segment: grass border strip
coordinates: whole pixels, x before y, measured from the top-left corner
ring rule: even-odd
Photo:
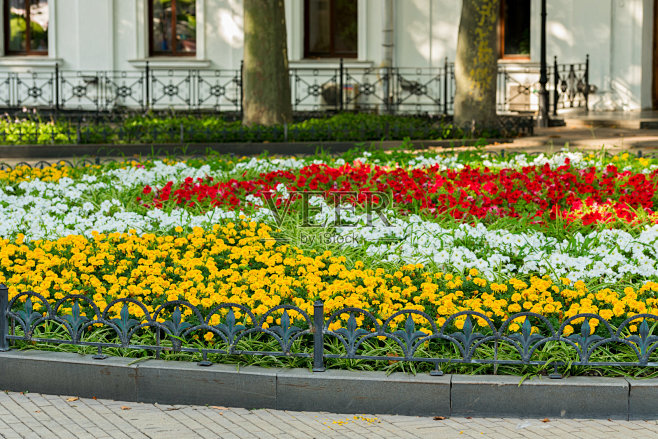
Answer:
[[[258,155],[265,151],[275,155],[313,154],[318,150],[322,150],[328,153],[342,153],[361,145],[373,145],[373,147],[385,150],[393,149],[404,145],[406,141],[347,141],[333,142],[314,141],[308,142],[248,143],[187,143],[135,144],[68,144],[46,145],[0,145],[0,158],[57,158],[75,156],[124,156],[128,157],[136,155],[203,154],[212,151],[224,154],[247,155]],[[447,148],[498,143],[511,143],[513,139],[503,138],[494,139],[462,139],[440,140],[415,140],[409,141],[415,149],[426,149],[430,147]]]
[[[389,414],[424,416],[469,416],[638,419],[657,419],[658,413],[655,403],[658,393],[658,380],[632,380],[621,378],[573,377],[557,380],[540,377],[525,380],[516,376],[484,376],[446,375],[441,377],[395,373],[387,376],[384,372],[356,372],[336,370],[314,373],[304,369],[272,369],[249,366],[237,368],[232,365],[217,365],[201,368],[195,363],[110,357],[104,360],[94,360],[91,355],[28,350],[0,352],[0,389],[4,390],[103,398],[147,403],[213,405],[300,411],[307,410],[346,413]]]

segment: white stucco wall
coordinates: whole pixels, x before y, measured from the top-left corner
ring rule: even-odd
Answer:
[[[547,54],[551,63],[555,55],[560,63],[583,62],[588,53],[591,59],[591,67],[590,82],[601,88],[609,69],[610,52],[610,0],[580,0],[576,2],[569,0],[550,0],[547,4]],[[532,0],[533,13],[531,51],[532,61],[540,62],[540,0]]]
[[[590,83],[597,86],[598,92],[591,97],[591,106],[595,109],[631,110],[650,107],[651,101],[653,26],[653,0],[547,0],[547,52],[549,57],[557,55],[560,62],[578,62],[584,59],[586,54],[590,54]],[[533,0],[532,60],[539,62],[539,36],[540,16],[534,11],[539,9],[540,0]]]
[[[656,32],[654,28],[654,16],[655,0],[643,0],[642,17],[642,40],[641,61],[642,81],[640,94],[641,102],[641,107],[649,109],[652,108],[653,102],[652,90],[653,88],[654,63],[653,54],[654,36]]]
[[[560,62],[583,62],[587,53],[591,56],[590,80],[599,90],[590,103],[597,109],[634,109],[650,107],[653,69],[652,51],[653,41],[653,0],[548,0],[548,49],[549,63],[556,54]],[[0,57],[0,70],[51,69],[56,61],[66,70],[131,70],[143,68],[148,52],[148,41],[146,0],[49,0],[50,14],[49,57]],[[461,0],[395,0],[394,13],[395,37],[394,66],[424,68],[442,67],[445,57],[454,60],[461,6]],[[237,69],[242,58],[242,0],[197,0],[197,56],[192,58],[150,58],[152,65],[164,68],[190,68]],[[382,60],[383,0],[356,0],[359,7],[358,60],[348,60],[352,64],[378,66]],[[289,56],[293,67],[336,64],[336,60],[311,61],[303,59],[303,0],[286,0]],[[539,63],[540,0],[532,0],[531,64]],[[0,41],[0,55],[5,51]]]
[[[622,103],[624,109],[651,108],[652,59],[653,33],[653,8],[654,2],[650,0],[612,0],[612,36],[610,68],[610,87],[613,93],[618,96],[617,101]]]
[[[460,16],[461,0],[409,0],[402,2],[398,1],[396,7],[396,62],[398,66],[423,67],[436,67],[443,66],[445,57],[453,60],[456,52],[457,34]]]

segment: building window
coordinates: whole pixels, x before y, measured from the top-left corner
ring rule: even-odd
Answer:
[[[500,58],[507,59],[530,59],[530,29],[531,11],[530,0],[501,0],[500,36],[499,43]]]
[[[150,47],[149,54],[154,55],[183,56],[196,54],[196,0],[149,0]]]
[[[5,20],[4,24],[5,36],[5,52],[9,54],[32,55],[47,55],[48,51],[48,25],[49,17],[47,0],[4,0],[5,7],[4,14]]]
[[[357,58],[358,30],[358,23],[357,18],[358,2],[354,0],[305,0],[304,8],[305,22],[304,42],[305,50],[305,57],[310,58],[342,57]]]

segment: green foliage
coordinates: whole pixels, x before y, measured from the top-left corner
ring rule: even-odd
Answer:
[[[130,116],[122,120],[105,123],[86,123],[80,124],[65,120],[42,120],[37,118],[11,120],[8,116],[0,121],[0,143],[9,145],[32,144],[85,144],[106,143],[115,144],[138,143],[198,143],[251,142],[340,141],[366,141],[426,139],[430,140],[449,139],[461,139],[473,135],[455,128],[446,120],[423,117],[344,113],[326,118],[313,118],[283,126],[244,126],[240,121],[228,121],[216,116],[182,116],[174,115],[166,117],[151,115]],[[501,133],[485,133],[491,137]]]

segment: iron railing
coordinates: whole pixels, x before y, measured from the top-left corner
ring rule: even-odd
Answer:
[[[155,69],[147,62],[143,70],[119,71],[73,71],[62,69],[57,64],[53,70],[16,71],[0,72],[0,106],[7,110],[27,108],[105,112],[121,111],[126,109],[149,110],[215,111],[242,113],[242,70],[176,69]],[[371,111],[383,113],[411,113],[452,114],[455,90],[454,65],[446,58],[443,66],[435,68],[373,67],[347,67],[341,59],[337,67],[290,68],[293,111]],[[539,74],[539,66],[513,67],[500,64],[498,74],[497,108],[500,113],[536,111]],[[579,107],[587,109],[590,90],[589,77],[589,56],[584,63],[558,64],[557,57],[549,71],[549,87],[552,108]]]
[[[205,314],[197,307],[184,300],[167,301],[150,313],[144,303],[132,298],[118,298],[101,309],[89,298],[83,295],[66,295],[52,304],[43,296],[32,291],[19,293],[9,300],[7,287],[0,284],[0,351],[9,350],[11,342],[23,341],[84,346],[96,348],[95,360],[108,358],[102,351],[108,348],[151,350],[158,359],[163,352],[183,352],[201,354],[200,366],[211,366],[208,354],[310,358],[315,372],[325,371],[325,359],[341,359],[434,364],[433,375],[442,375],[441,364],[554,366],[552,377],[559,378],[558,368],[562,366],[627,367],[658,367],[658,335],[655,335],[658,315],[640,314],[627,318],[616,328],[597,314],[577,314],[558,323],[536,313],[524,312],[512,315],[497,325],[486,315],[475,311],[463,311],[449,316],[440,327],[430,315],[417,310],[399,310],[382,322],[366,309],[345,307],[326,316],[323,302],[314,302],[312,316],[302,309],[291,305],[277,305],[258,317],[246,306],[234,303],[224,303],[217,305]],[[242,342],[255,334],[270,339],[277,348],[265,350],[252,350]],[[606,355],[597,356],[597,350],[607,346],[625,346],[627,361],[618,361]],[[36,330],[47,322],[53,322],[65,332],[66,338],[57,338],[41,335]],[[105,337],[105,341],[86,339],[85,335],[94,325],[108,328],[112,335]],[[550,346],[559,344],[574,356],[569,362],[551,357]],[[380,346],[379,355],[369,355],[365,347],[369,343]],[[208,331],[218,340],[215,344],[199,342]],[[389,351],[381,351],[382,340],[388,341]],[[327,349],[333,339],[339,348]],[[150,339],[143,338],[144,330],[152,335]],[[333,330],[335,322],[341,322],[340,328]],[[573,333],[566,328],[576,328]]]
[[[578,108],[589,110],[589,95],[595,89],[589,82],[589,54],[584,63],[559,64],[555,56],[553,66],[549,66],[547,72],[549,81],[547,85],[549,93],[549,105],[555,117],[559,109]],[[497,108],[499,112],[525,112],[529,110],[538,108],[538,99],[540,67],[536,65],[525,67],[517,65],[500,65],[498,75],[498,85]]]

